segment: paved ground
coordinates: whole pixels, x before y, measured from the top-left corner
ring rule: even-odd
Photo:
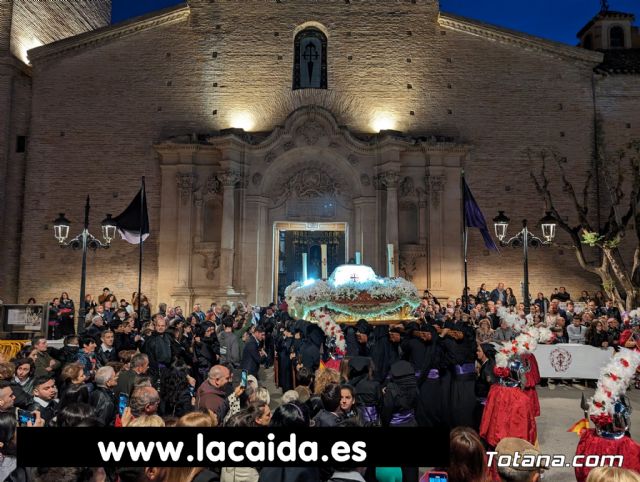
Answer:
[[[554,390],[538,387],[541,409],[541,416],[537,419],[539,443],[542,454],[554,455],[563,454],[567,457],[572,457],[575,453],[579,437],[574,433],[567,431],[574,423],[584,417],[580,406],[582,392],[587,399],[593,395],[594,390],[589,388],[582,390],[573,387],[560,384]],[[631,433],[637,441],[640,433],[640,391],[632,388],[627,392],[633,408]],[[573,468],[555,468],[546,472],[544,476],[545,480],[556,482],[575,482]],[[272,394],[271,407],[275,408],[279,405],[281,397],[280,391],[276,389],[273,380],[273,369],[268,369],[261,375],[261,383],[264,383]]]
[[[568,456],[574,456],[579,437],[573,433],[568,433],[567,429],[582,417],[582,411],[580,407],[580,397],[583,392],[572,387],[558,386],[554,391],[547,388],[538,388],[541,407],[541,416],[537,419],[538,425],[539,442],[542,453],[549,454],[564,454]],[[640,433],[640,391],[632,388],[627,393],[634,409],[632,417],[631,433],[637,441]],[[548,471],[545,478],[554,482],[575,481],[572,469],[557,469]],[[583,391],[588,399],[593,395],[594,389],[587,389]]]

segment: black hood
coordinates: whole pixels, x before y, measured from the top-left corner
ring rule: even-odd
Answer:
[[[325,341],[325,335],[321,328],[315,324],[311,324],[307,329],[306,337],[314,346],[320,347]]]
[[[371,361],[371,358],[369,357],[356,356],[351,358],[349,362],[350,377],[354,377],[365,374],[368,374]]]
[[[391,365],[390,369],[390,373],[393,379],[397,379],[408,376],[408,375],[415,376],[414,368],[409,362],[404,360],[400,360]]]
[[[355,324],[356,332],[361,333],[367,335],[371,332],[371,327],[367,321],[363,319],[361,319]]]

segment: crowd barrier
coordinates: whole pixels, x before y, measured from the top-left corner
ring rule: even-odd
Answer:
[[[544,378],[569,379],[599,379],[601,369],[609,361],[614,352],[613,348],[599,348],[588,345],[567,343],[550,345],[538,344],[534,352],[539,368],[540,376]]]

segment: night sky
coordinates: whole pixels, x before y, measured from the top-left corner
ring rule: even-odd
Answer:
[[[520,0],[440,0],[441,10],[553,40],[573,45],[577,44],[576,34],[600,9],[600,0],[531,0],[527,2]],[[113,0],[113,23],[118,22],[122,20],[183,2],[176,0]],[[634,13],[640,21],[640,0],[610,0],[610,10]]]

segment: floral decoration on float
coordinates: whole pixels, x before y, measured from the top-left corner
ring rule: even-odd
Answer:
[[[329,314],[320,310],[315,310],[313,314],[313,319],[317,322],[318,326],[322,329],[326,336],[330,341],[331,345],[335,348],[335,353],[339,356],[344,356],[346,353],[346,342],[343,331],[337,323],[333,320]]]
[[[496,369],[508,367],[511,359],[533,352],[536,348],[538,343],[546,344],[552,342],[555,336],[548,328],[544,327],[537,328],[530,325],[522,326],[522,332],[512,341],[502,344],[498,350],[495,357],[496,367],[494,370],[497,376],[500,376]]]
[[[290,315],[295,318],[313,321],[313,314],[316,310],[324,309],[336,323],[354,323],[363,318],[372,323],[390,323],[413,319],[412,312],[420,303],[417,288],[410,282],[400,277],[390,278],[378,277],[370,266],[346,264],[336,268],[327,281],[309,279],[303,283],[295,282],[288,286],[284,292]]]
[[[631,408],[626,395],[626,391],[636,371],[640,366],[640,353],[626,348],[621,348],[601,371],[594,396],[588,401],[589,411],[588,409],[589,418],[595,425],[597,434],[603,437],[616,439],[623,437],[629,426]]]

